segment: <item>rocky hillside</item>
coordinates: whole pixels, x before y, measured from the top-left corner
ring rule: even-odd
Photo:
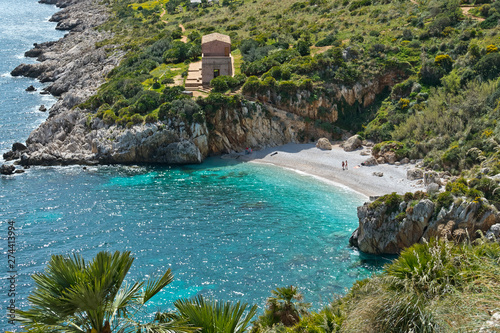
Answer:
[[[353,74],[353,62],[359,58],[359,53],[349,46],[344,53],[321,52],[315,57],[304,53],[297,47],[285,51],[285,40],[277,46],[262,47],[248,39],[245,43],[233,35],[234,46],[240,45],[240,49],[233,50],[235,60],[248,59],[236,69],[238,81],[235,91],[242,86],[242,95],[215,109],[209,101],[220,99],[231,100],[230,96],[211,95],[188,103],[181,91],[171,84],[175,73],[166,55],[173,55],[174,63],[182,69],[182,62],[199,60],[199,38],[203,32],[188,28],[189,40],[184,45],[175,40],[182,36],[167,20],[178,21],[178,14],[160,1],[146,2],[143,6],[123,1],[87,1],[54,0],[46,3],[55,3],[63,9],[50,19],[59,23],[56,28],[70,31],[61,41],[38,44],[25,54],[40,60],[35,64],[21,64],[11,74],[29,76],[51,83],[45,91],[61,98],[51,110],[49,119],[30,135],[26,142],[27,149],[5,153],[5,159],[21,159],[21,164],[124,163],[148,162],[153,163],[189,163],[200,162],[209,155],[239,150],[249,147],[256,149],[292,142],[304,142],[323,136],[339,139],[343,131],[335,124],[348,123],[377,103],[384,94],[410,73],[407,65],[394,62],[384,70],[380,65],[373,75],[359,76],[359,82],[354,82],[351,76],[329,80],[312,80],[297,74],[305,69],[306,62],[311,62],[312,75],[316,73],[326,77],[328,71],[341,69]],[[275,64],[286,64],[287,62],[300,61],[288,75],[286,68],[275,68],[280,74],[245,77]],[[273,60],[266,61],[265,52],[276,50]],[[213,92],[226,92],[215,81]],[[192,12],[192,7],[186,6],[186,15]],[[228,27],[222,23],[219,27],[224,30]],[[134,32],[127,30],[132,25]],[[240,53],[254,54],[249,56]]]
[[[359,226],[354,232],[350,239],[350,244],[367,253],[378,254],[398,254],[403,250],[417,243],[426,242],[436,237],[455,242],[472,241],[485,235],[492,239],[498,238],[500,229],[500,212],[484,198],[453,197],[446,191],[433,201],[424,193],[418,192],[414,194],[408,193],[403,197],[393,194],[384,196],[370,203],[366,203],[358,209]]]

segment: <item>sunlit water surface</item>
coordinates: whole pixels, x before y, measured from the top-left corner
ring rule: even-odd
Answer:
[[[33,287],[30,275],[42,271],[53,254],[79,253],[89,259],[100,251],[131,251],[136,260],[129,275],[129,280],[142,280],[159,274],[169,268],[175,273],[175,281],[151,301],[147,310],[153,312],[160,308],[171,309],[174,299],[202,294],[224,300],[239,300],[263,307],[271,289],[287,285],[297,285],[315,309],[342,294],[358,279],[366,277],[381,267],[382,258],[365,256],[348,247],[348,238],[357,225],[356,208],[366,199],[353,192],[323,183],[314,178],[271,166],[236,162],[212,158],[202,165],[179,167],[135,167],[113,166],[90,167],[85,170],[80,166],[64,167],[36,167],[21,175],[0,177],[0,249],[3,254],[0,300],[2,305],[1,329],[12,329],[5,318],[5,307],[9,304],[7,272],[7,221],[14,220],[17,229],[16,244],[16,262],[18,274],[15,299],[18,307],[28,307],[27,296]],[[0,152],[4,152],[16,141],[24,141],[32,131],[47,115],[38,111],[39,104],[52,105],[54,98],[24,91],[31,83],[40,90],[44,85],[27,78],[13,78],[8,74],[18,63],[35,61],[23,58],[23,54],[33,43],[56,39],[62,36],[47,19],[56,11],[56,7],[38,4],[35,0],[0,0],[0,87]]]

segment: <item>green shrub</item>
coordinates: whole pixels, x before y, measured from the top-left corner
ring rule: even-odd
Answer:
[[[443,54],[445,55],[438,55],[436,56],[434,61],[435,65],[440,67],[444,69],[445,72],[447,72],[451,71],[453,64],[453,59],[447,54]]]
[[[436,201],[436,207],[435,209],[436,213],[439,213],[442,207],[443,208],[448,209],[454,201],[454,197],[450,192],[446,191],[439,194],[438,195]]]
[[[144,118],[139,114],[133,114],[135,115],[131,116],[130,121],[132,124],[142,124],[144,120]],[[127,127],[129,127],[128,125],[127,123]]]
[[[157,108],[160,104],[161,95],[154,91],[143,91],[140,96],[134,104],[130,106],[132,112],[136,113],[145,114]]]
[[[109,110],[105,111],[102,118],[105,124],[110,125],[116,124],[115,123],[117,119],[117,117],[115,114],[112,110]]]
[[[348,9],[352,12],[353,11],[359,8],[364,6],[368,6],[372,4],[371,0],[359,0],[355,1],[352,1]]]
[[[148,114],[144,119],[146,123],[154,123],[158,121],[158,116],[152,114]]]
[[[214,92],[222,92],[222,93],[226,92],[229,88],[227,81],[224,76],[220,76],[215,78],[210,81],[210,85],[213,89]]]
[[[493,79],[497,77],[500,73],[500,53],[494,52],[486,55],[480,59],[474,68],[479,75],[483,78],[487,80]]]
[[[331,33],[324,38],[318,41],[315,45],[317,47],[321,47],[328,46],[336,44],[337,40],[336,35],[332,33]]]

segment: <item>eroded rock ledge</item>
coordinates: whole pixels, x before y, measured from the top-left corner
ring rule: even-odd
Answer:
[[[117,65],[123,56],[123,52],[116,52],[108,56],[105,50],[96,48],[96,43],[110,37],[107,33],[97,32],[94,28],[105,22],[109,15],[107,8],[94,0],[59,0],[57,1],[43,1],[47,3],[52,3],[66,8],[52,16],[51,21],[57,21],[60,30],[72,30],[58,41],[47,42],[39,44],[35,44],[33,49],[26,52],[27,56],[37,57],[38,63],[32,64],[21,64],[10,73],[14,76],[25,76],[38,79],[42,82],[52,82],[45,90],[53,95],[62,97],[51,110],[50,115],[59,113],[80,103],[93,94],[102,83],[106,74]]]
[[[444,238],[448,240],[460,242],[468,239],[473,240],[482,235],[490,234],[496,230],[500,222],[500,214],[496,208],[488,203],[485,198],[472,201],[468,201],[463,198],[458,198],[448,207],[437,207],[435,202],[428,199],[395,202],[395,197],[388,196],[386,202],[376,201],[372,203],[366,203],[358,208],[359,227],[355,230],[350,239],[350,245],[357,247],[363,252],[375,254],[398,254],[402,250],[416,243],[435,238]]]

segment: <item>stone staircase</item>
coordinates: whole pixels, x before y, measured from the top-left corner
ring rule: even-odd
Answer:
[[[188,91],[194,91],[198,90],[203,87],[202,86],[202,74],[201,61],[193,63],[192,62],[189,66],[188,73],[187,77],[185,81],[185,89]]]

